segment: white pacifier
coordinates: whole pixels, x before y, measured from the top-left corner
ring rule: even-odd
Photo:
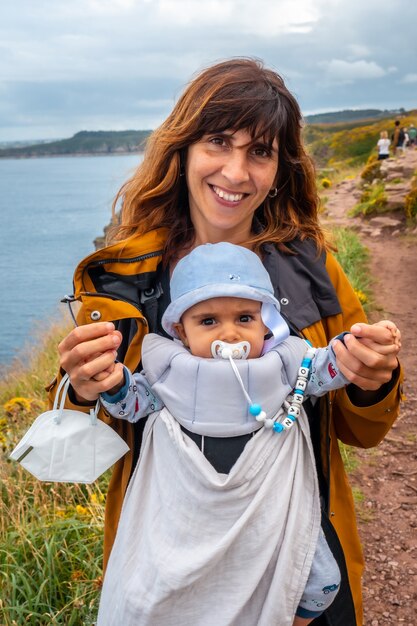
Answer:
[[[212,342],[211,351],[213,358],[222,359],[226,359],[243,360],[248,358],[250,351],[251,346],[249,342],[245,341],[240,342],[232,344],[220,340],[216,340]]]

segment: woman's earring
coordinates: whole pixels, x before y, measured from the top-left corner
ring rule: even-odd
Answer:
[[[185,168],[183,163],[181,163],[180,168],[179,176],[182,177],[185,175]]]
[[[274,198],[276,197],[278,193],[278,189],[276,187],[274,188],[273,188],[269,191],[268,196],[270,198]]]

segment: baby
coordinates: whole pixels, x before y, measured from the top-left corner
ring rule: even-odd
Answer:
[[[257,256],[247,249],[227,243],[200,245],[178,263],[171,278],[171,301],[162,318],[163,328],[175,341],[151,334],[144,338],[142,353],[143,372],[133,375],[124,366],[119,387],[101,395],[100,401],[111,416],[133,422],[153,413],[146,425],[140,459],[127,492],[120,525],[103,586],[98,625],[126,623],[122,599],[115,604],[116,586],[120,584],[135,543],[135,578],[141,588],[147,578],[158,581],[142,596],[136,593],[138,624],[171,623],[166,615],[184,615],[196,610],[199,595],[211,590],[213,611],[220,610],[221,619],[211,618],[216,623],[272,623],[306,625],[321,614],[334,600],[341,582],[340,571],[320,527],[320,503],[307,417],[301,405],[305,396],[319,396],[350,383],[338,369],[332,347],[313,349],[305,340],[290,335],[289,327],[282,316],[268,274]],[[182,499],[195,511],[187,526],[167,544],[167,528],[177,527],[179,520],[171,511],[161,528],[168,553],[177,552],[178,569],[172,574],[178,594],[173,593],[166,571],[160,568],[154,553],[159,549],[157,525],[167,497],[180,505]],[[236,597],[232,606],[224,605],[218,586],[218,579],[227,580]],[[198,500],[200,485],[193,484],[193,479],[204,475],[205,495]],[[234,541],[220,556],[217,547],[232,535]],[[244,498],[239,491],[243,480],[254,491]],[[265,546],[268,529],[265,513],[276,531]],[[189,531],[199,526],[207,535],[207,541]],[[167,491],[151,495],[157,484]],[[214,502],[211,510],[203,512],[207,501]],[[278,604],[264,615],[270,602]],[[146,519],[152,524],[147,535]],[[246,561],[245,569],[235,565]],[[204,560],[199,553],[205,545]],[[234,477],[240,477],[232,490]],[[285,489],[287,479],[292,488]]]

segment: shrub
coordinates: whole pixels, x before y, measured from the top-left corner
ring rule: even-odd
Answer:
[[[361,173],[361,177],[362,181],[371,183],[374,179],[382,180],[383,176],[381,171],[381,167],[382,161],[368,159],[368,161]]]
[[[405,198],[405,212],[407,219],[415,221],[417,214],[417,174],[413,179],[411,189]]]
[[[378,183],[380,184],[372,185],[363,191],[360,202],[349,212],[349,216],[366,215],[382,212],[386,209],[387,201],[387,197],[385,191],[384,183]]]

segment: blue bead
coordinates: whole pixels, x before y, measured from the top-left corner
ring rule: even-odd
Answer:
[[[279,422],[275,422],[273,426],[273,430],[278,433],[282,432],[284,429],[283,425],[280,423]]]
[[[262,410],[262,409],[261,405],[257,404],[253,404],[249,406],[249,411],[251,415],[256,416],[260,414]]]
[[[294,392],[295,394],[304,395],[304,391],[300,389],[294,389]]]

